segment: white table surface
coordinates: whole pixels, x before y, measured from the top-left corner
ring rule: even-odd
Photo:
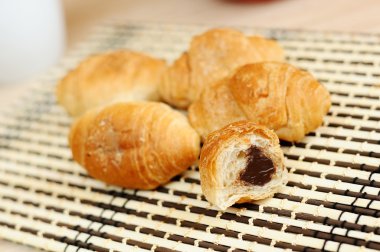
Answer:
[[[359,32],[373,32],[380,33],[380,1],[376,0],[275,0],[244,1],[248,3],[239,3],[239,1],[215,0],[131,0],[80,0],[62,0],[66,16],[67,34],[67,47],[68,51],[75,43],[85,38],[94,26],[110,18],[116,18],[135,21],[153,21],[183,23],[200,23],[226,25],[237,25],[278,28],[297,28],[319,30],[325,30]],[[0,107],[7,106],[23,92],[30,80],[26,80],[20,83],[4,85],[0,85]],[[0,251],[8,251],[29,252],[38,250],[32,248],[0,240]]]

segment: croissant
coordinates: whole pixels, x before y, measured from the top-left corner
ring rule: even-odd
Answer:
[[[196,99],[197,99],[204,88],[225,77],[229,76],[236,68],[249,63],[264,61],[284,61],[284,52],[277,42],[257,36],[249,37],[238,31],[231,29],[213,29],[194,37],[187,52],[186,52],[169,67],[164,75],[163,80],[159,86],[159,91],[163,100],[173,106],[180,108],[185,109]]]
[[[328,111],[331,104],[329,92],[310,74],[285,63],[275,63],[267,62],[246,65],[238,69],[232,77],[224,79],[204,90],[200,98],[193,103],[189,109],[189,118],[192,125],[204,139],[210,133],[230,123],[245,119],[268,127],[276,132],[279,138],[288,141],[299,141],[308,133],[314,130],[321,125],[324,116]]]
[[[152,189],[167,182],[173,177],[185,170],[197,160],[200,152],[200,141],[199,136],[194,129],[190,126],[186,117],[163,103],[153,102],[131,102],[127,103],[119,103],[107,106],[101,109],[90,110],[78,119],[72,126],[69,137],[69,141],[74,160],[84,167],[91,176],[107,183],[129,188],[146,189]]]
[[[162,60],[156,59],[141,53],[125,50],[115,51],[91,56],[80,63],[77,68],[68,73],[59,83],[56,90],[57,100],[67,111],[71,116],[79,116],[89,109],[115,102],[122,101],[155,100],[159,100],[158,89],[158,84],[161,80],[163,73],[166,68],[166,63]]]
[[[260,126],[248,121],[239,121],[228,125],[208,135],[201,151],[199,166],[202,190],[207,200],[221,209],[224,210],[235,203],[243,203],[266,198],[271,196],[280,189],[287,180],[287,171],[284,166],[283,162],[284,158],[279,144],[279,140],[275,133],[264,126]]]

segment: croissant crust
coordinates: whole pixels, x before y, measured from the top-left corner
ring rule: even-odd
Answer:
[[[159,100],[158,89],[158,85],[166,68],[166,63],[162,60],[156,59],[141,53],[125,50],[120,50],[91,56],[83,61],[73,70],[66,75],[58,84],[56,91],[57,100],[67,111],[71,116],[78,116],[90,109],[100,106],[104,106],[111,103],[129,101],[151,100],[154,101]]]
[[[249,64],[238,69],[232,77],[227,78],[204,90],[199,99],[195,101],[189,109],[189,118],[192,125],[201,135],[203,139],[210,133],[230,123],[245,119],[266,126],[275,131],[280,139],[291,141],[299,141],[308,133],[314,130],[322,124],[323,117],[328,111],[331,104],[329,92],[310,74],[285,63],[265,62],[261,63]]]
[[[186,52],[168,68],[160,85],[159,90],[163,100],[173,106],[180,108],[187,108],[193,101],[199,97],[204,88],[223,78],[232,74],[236,68],[249,63],[264,61],[284,61],[284,52],[277,42],[257,36],[249,37],[236,30],[224,28],[225,29],[213,29],[194,37],[187,52]]]
[[[127,103],[119,103],[108,106],[100,110],[92,110],[86,113],[75,122],[71,129],[69,140],[74,160],[86,168],[90,175],[107,183],[129,188],[146,189],[151,189],[167,182],[174,176],[184,171],[197,160],[200,149],[200,140],[198,135],[188,122],[185,116],[175,111],[165,104],[154,102],[131,102]]]

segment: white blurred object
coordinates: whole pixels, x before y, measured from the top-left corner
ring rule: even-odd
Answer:
[[[43,72],[47,68],[58,61],[65,49],[65,29],[62,5],[60,0],[0,0],[0,84],[10,84],[18,82],[23,82],[39,73]]]

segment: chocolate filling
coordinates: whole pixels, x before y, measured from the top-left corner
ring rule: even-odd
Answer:
[[[271,178],[275,171],[274,165],[271,159],[267,158],[261,150],[255,146],[251,146],[246,152],[247,162],[246,168],[240,174],[240,180],[253,185],[263,186],[271,180]]]

